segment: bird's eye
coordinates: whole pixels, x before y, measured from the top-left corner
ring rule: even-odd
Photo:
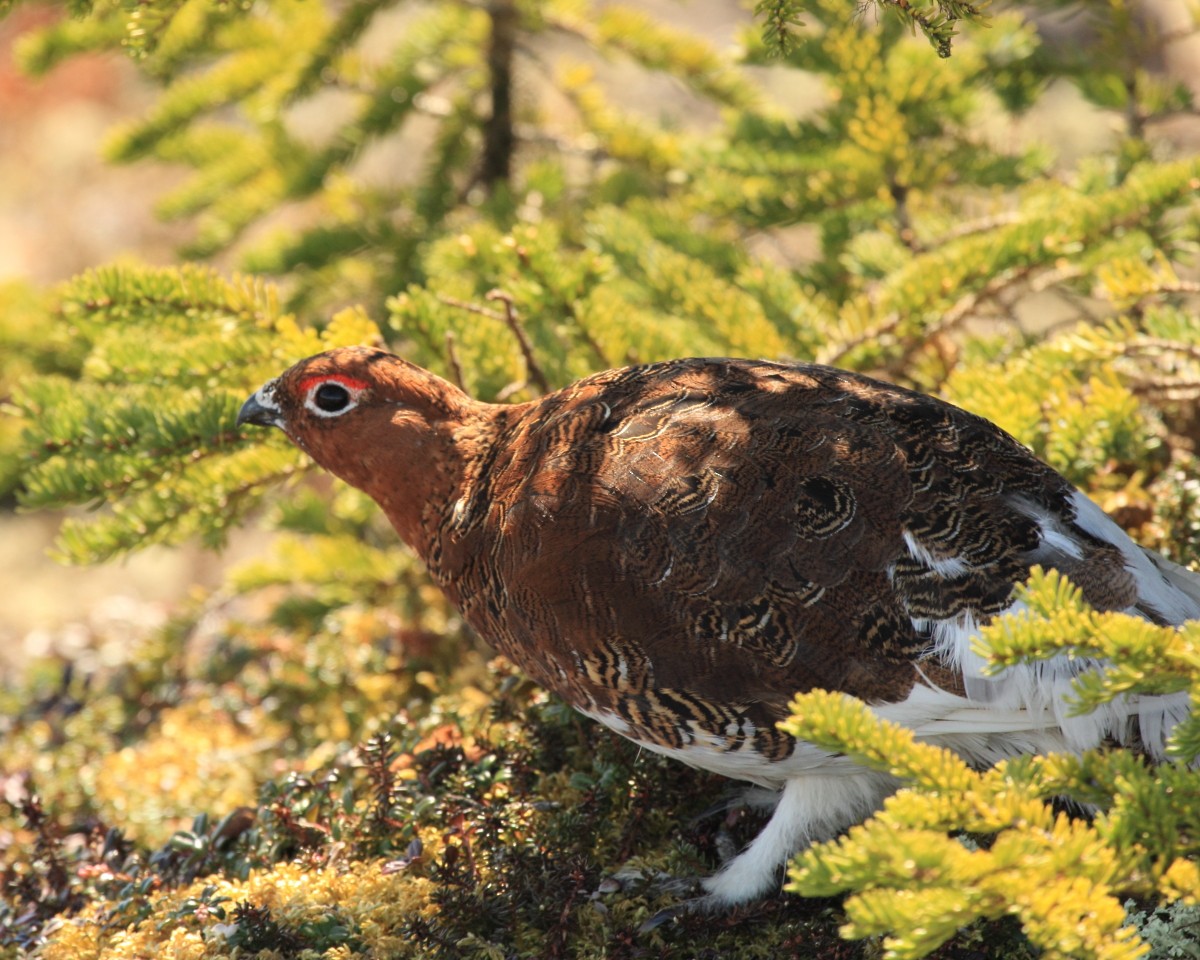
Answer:
[[[350,392],[341,384],[330,382],[319,385],[313,395],[313,401],[320,410],[330,413],[340,412],[346,408],[351,401]]]
[[[323,379],[309,387],[305,395],[305,406],[311,412],[323,418],[335,417],[347,412],[356,406],[360,395],[365,386],[359,387],[357,382],[347,383],[341,377],[334,379]]]

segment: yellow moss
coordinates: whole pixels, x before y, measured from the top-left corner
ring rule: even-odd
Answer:
[[[102,930],[96,920],[80,917],[68,921],[53,933],[40,954],[42,960],[98,960],[102,952]]]
[[[165,960],[211,960],[233,956],[238,949],[229,944],[233,923],[231,907],[241,902],[269,908],[273,920],[287,930],[325,920],[335,909],[360,942],[362,956],[409,956],[410,945],[396,933],[408,919],[420,916],[431,918],[437,913],[429,898],[434,883],[413,873],[383,874],[381,863],[356,863],[315,869],[291,862],[251,875],[245,882],[208,877],[179,890],[166,892],[154,898],[150,915],[135,927],[104,935],[94,914],[76,918],[52,934],[42,953],[43,960],[130,960],[151,956]],[[207,888],[209,901],[225,896],[226,918],[194,914],[178,917],[179,906],[189,899],[202,897]],[[339,946],[322,952],[303,950],[299,955],[337,960],[351,956],[351,951]]]
[[[112,822],[120,822],[133,834],[149,844],[162,842],[201,811],[217,815],[255,802],[258,783],[256,760],[264,743],[271,743],[278,735],[267,717],[256,711],[242,724],[208,700],[200,700],[165,711],[154,730],[142,741],[102,759],[96,778],[96,801]]]
[[[1172,899],[1181,899],[1190,904],[1200,903],[1200,866],[1190,860],[1176,859],[1165,872],[1160,883],[1160,888],[1166,896]]]

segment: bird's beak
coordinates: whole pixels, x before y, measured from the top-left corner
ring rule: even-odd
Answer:
[[[276,381],[272,380],[247,399],[241,408],[235,424],[239,427],[245,424],[282,427],[283,423],[279,407],[274,401],[273,397]]]

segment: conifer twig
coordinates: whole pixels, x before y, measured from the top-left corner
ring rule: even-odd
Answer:
[[[443,294],[437,294],[437,299],[442,303],[504,323],[513,334],[517,342],[525,363],[529,379],[533,381],[543,393],[548,393],[551,389],[549,381],[536,357],[532,343],[515,309],[513,297],[496,287],[484,296],[489,300],[499,300],[505,304],[505,313],[501,313],[476,304]],[[514,391],[521,388],[525,384],[511,385]]]
[[[882,340],[896,331],[904,317],[902,311],[891,311],[876,324],[860,334],[833,346],[832,350],[827,349],[820,352],[818,356],[819,362],[836,366],[851,352],[869,342]]]
[[[1200,379],[1173,379],[1157,380],[1150,378],[1145,378],[1131,383],[1130,388],[1135,395],[1143,397],[1151,397],[1166,401],[1177,402],[1193,400],[1200,396]]]
[[[892,180],[889,185],[889,192],[895,204],[895,218],[898,229],[899,239],[914,253],[921,253],[923,249],[921,244],[918,240],[908,205],[909,187]]]
[[[1036,265],[1029,265],[1000,273],[980,289],[966,294],[946,310],[940,319],[922,330],[922,339],[911,342],[903,355],[902,364],[908,364],[922,345],[943,335],[977,313],[984,304],[995,304],[1004,315],[1011,315],[1011,305],[1000,300],[1003,293],[1025,280],[1029,280],[1028,290],[1036,291],[1050,285],[1043,282],[1047,275],[1053,275],[1055,283],[1076,275],[1082,271],[1077,265],[1072,265],[1031,277],[1037,269]]]
[[[510,398],[528,386],[528,380],[518,380],[509,383],[497,390],[494,398],[495,402],[500,403],[506,402]]]
[[[1028,277],[1034,268],[1030,266],[1021,269],[1005,271],[995,276],[979,289],[970,292],[960,298],[944,312],[941,319],[930,328],[928,332],[943,331],[958,325],[971,315],[983,304],[989,302],[997,302],[1000,294]]]
[[[1019,211],[1010,211],[962,223],[952,228],[931,243],[931,247],[935,249],[943,246],[952,241],[993,230],[999,227],[1008,226],[1018,222],[1024,217]]]
[[[453,330],[447,330],[444,339],[446,351],[446,363],[453,383],[461,389],[465,389],[462,367],[457,354],[455,336]]]
[[[934,47],[940,57],[947,58],[951,55],[952,39],[955,31],[947,25],[962,19],[983,19],[982,7],[969,3],[938,3],[942,10],[941,18],[931,17],[916,10],[910,0],[875,0],[882,5],[895,7],[902,16],[917,25]]]
[[[498,321],[504,322],[505,318],[503,314],[474,303],[444,294],[438,293],[435,298],[441,303]]]
[[[516,339],[523,355],[529,376],[543,393],[549,393],[551,389],[549,381],[536,358],[532,343],[518,316],[512,296],[503,290],[497,288],[488,292],[484,298],[490,301],[500,300],[505,306],[504,321]]]
[[[564,312],[570,317],[585,343],[597,359],[603,369],[613,366],[602,347],[579,315],[574,303],[568,299],[564,298],[559,301]],[[518,246],[516,252],[523,267],[548,290],[552,290],[556,287],[545,274],[536,265],[523,247]]]
[[[1171,293],[1194,294],[1200,294],[1200,282],[1193,281],[1177,280],[1177,281],[1160,285],[1153,291],[1156,293]]]
[[[1168,353],[1177,353],[1194,360],[1200,361],[1200,344],[1189,344],[1185,342],[1155,337],[1139,337],[1135,340],[1122,345],[1121,353],[1125,356],[1151,355],[1158,356]]]

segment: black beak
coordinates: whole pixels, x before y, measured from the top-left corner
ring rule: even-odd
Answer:
[[[246,400],[241,408],[237,417],[236,424],[239,427],[245,424],[251,424],[263,426],[283,426],[278,409],[262,404],[257,393]]]

